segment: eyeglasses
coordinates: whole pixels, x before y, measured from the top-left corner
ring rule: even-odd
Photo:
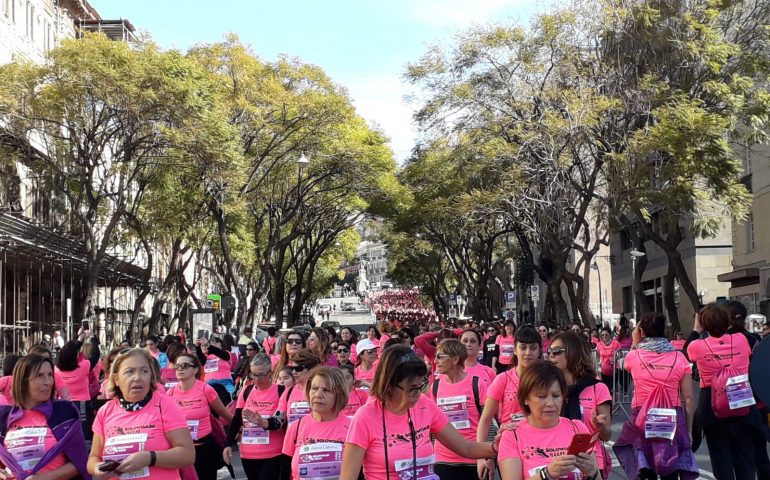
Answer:
[[[302,372],[308,368],[304,365],[295,365],[290,367],[294,373],[298,373]]]
[[[436,358],[441,359],[452,357],[453,355],[445,353],[438,353],[437,355],[436,353]]]
[[[249,378],[254,379],[258,379],[267,377],[270,373],[270,371],[269,371],[265,373],[251,373],[249,374]]]
[[[302,345],[303,342],[301,338],[300,339],[296,338],[288,338],[286,341],[287,344],[294,345]]]
[[[187,363],[184,363],[180,364],[174,365],[174,370],[185,370],[190,368],[194,368],[194,365]]]
[[[420,394],[428,385],[428,379],[425,377],[419,387],[412,387],[408,389],[397,384],[395,386],[401,390],[406,391],[409,396],[415,396]]]
[[[251,348],[247,348],[244,350],[249,351],[254,351],[257,349]]]
[[[349,349],[345,348],[338,348],[337,351],[337,353],[349,353]]]
[[[548,349],[547,352],[549,356],[559,356],[565,353],[567,349],[561,348],[551,348],[553,349]]]

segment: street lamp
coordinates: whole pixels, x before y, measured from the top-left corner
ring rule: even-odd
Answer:
[[[603,320],[603,300],[602,296],[603,292],[602,287],[601,274],[598,265],[596,261],[594,261],[591,266],[591,268],[597,271],[599,287],[600,291],[599,290],[600,299],[599,297],[600,309],[600,322],[602,327],[604,325]]]
[[[297,159],[298,173],[297,196],[297,202],[299,206],[300,202],[301,178],[303,168],[309,165],[310,163],[309,159],[306,157],[304,152],[302,152],[301,156]]]
[[[630,251],[630,255],[632,263],[632,310],[634,317],[635,322],[637,318],[636,303],[636,285],[635,278],[636,262],[639,258],[643,257],[647,254],[634,249]]]

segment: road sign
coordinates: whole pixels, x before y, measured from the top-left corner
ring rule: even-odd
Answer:
[[[539,285],[531,285],[530,290],[530,296],[533,301],[538,301],[540,297],[539,290]]]
[[[218,294],[210,294],[208,295],[207,296],[207,306],[215,310],[219,310],[220,309],[221,301],[221,296]],[[208,301],[210,301],[211,302],[210,307]]]
[[[517,304],[517,292],[513,291],[506,291],[505,294],[505,308],[508,309],[515,309]]]

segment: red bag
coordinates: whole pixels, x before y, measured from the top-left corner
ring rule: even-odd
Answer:
[[[711,402],[712,410],[717,418],[728,418],[748,415],[751,405],[756,404],[748,377],[748,372],[742,373],[731,364],[724,365],[720,363],[721,369],[712,377],[711,390]],[[711,351],[715,360],[720,361],[720,357]],[[731,359],[732,357],[732,335],[731,338]],[[710,346],[706,343],[707,347],[711,350]]]

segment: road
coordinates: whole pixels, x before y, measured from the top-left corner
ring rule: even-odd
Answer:
[[[374,321],[371,313],[367,307],[359,303],[358,297],[344,297],[340,298],[327,298],[319,300],[318,304],[330,304],[337,307],[332,312],[329,320],[339,322],[341,326],[349,326],[360,332],[373,323]],[[357,306],[355,311],[341,311],[341,302],[349,303],[353,303]],[[321,318],[320,313],[313,311],[316,321],[320,325]]]

